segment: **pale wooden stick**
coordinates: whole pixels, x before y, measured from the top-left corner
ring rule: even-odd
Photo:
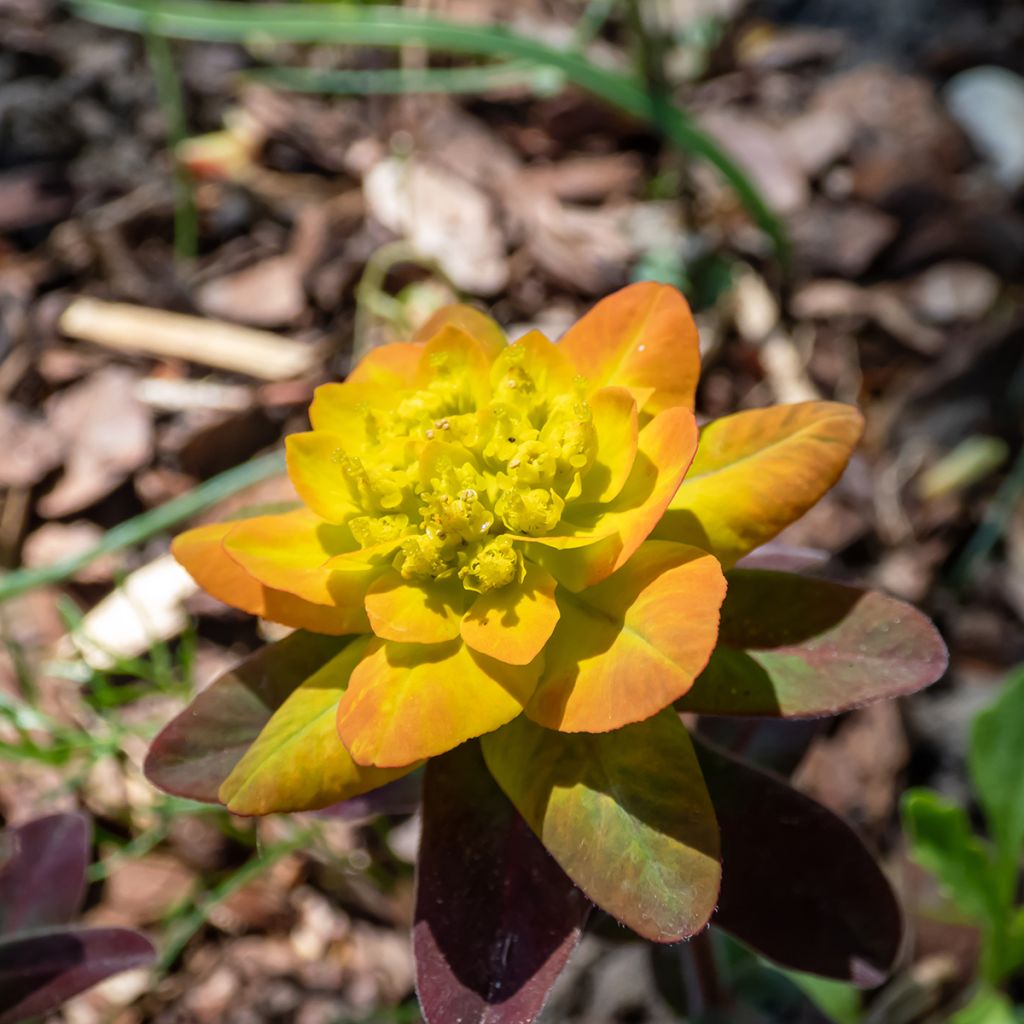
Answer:
[[[320,358],[316,346],[247,327],[149,308],[80,297],[74,299],[60,317],[59,328],[65,335],[113,349],[160,357],[177,358],[270,381],[289,379],[312,371]]]

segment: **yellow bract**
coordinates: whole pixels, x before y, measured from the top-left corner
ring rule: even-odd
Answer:
[[[370,639],[351,646],[344,678],[305,689],[237,774],[230,799],[263,808],[309,801],[309,779],[299,770],[266,791],[255,766],[273,766],[282,727],[291,736],[306,707],[315,710],[320,745],[324,713],[334,709],[343,750],[333,763],[346,782],[324,782],[324,793],[358,786],[369,767],[400,769],[498,727],[522,712],[549,729],[602,732],[651,717],[683,694],[711,656],[725,587],[720,561],[728,565],[806,510],[841,473],[860,429],[857,412],[827,402],[742,414],[705,428],[699,444],[692,404],[699,365],[696,331],[684,299],[669,286],[634,284],[600,303],[556,345],[535,330],[510,345],[494,320],[460,305],[438,313],[412,341],[373,350],[344,382],[318,388],[310,412],[312,430],[287,438],[288,471],[305,508],[286,514],[198,528],[177,539],[173,552],[211,594],[255,614],[314,632],[367,634]]]

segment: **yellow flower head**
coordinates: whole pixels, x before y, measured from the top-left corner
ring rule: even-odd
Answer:
[[[464,306],[442,311],[413,341],[374,350],[345,381],[318,388],[310,412],[312,430],[287,438],[288,473],[305,507],[294,512],[199,528],[178,537],[173,551],[206,590],[238,607],[288,625],[326,634],[358,634],[331,671],[345,676],[336,716],[346,761],[342,795],[352,795],[468,739],[498,728],[522,713],[542,726],[567,732],[604,732],[649,718],[685,694],[715,647],[727,567],[809,508],[837,478],[860,431],[859,414],[846,407],[821,402],[742,414],[705,427],[699,451],[693,401],[699,365],[696,331],[684,299],[670,287],[641,283],[602,301],[556,344],[534,331],[510,345],[493,320]],[[298,713],[287,701],[277,715]]]

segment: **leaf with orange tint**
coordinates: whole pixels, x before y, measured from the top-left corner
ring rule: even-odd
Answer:
[[[610,733],[568,735],[543,728],[522,717],[480,741],[487,765],[495,779],[568,876],[600,907],[644,937],[659,942],[677,942],[704,928],[715,907],[721,875],[718,830],[714,813],[688,734],[677,714],[670,709],[655,717]]]
[[[372,349],[364,356],[348,375],[346,383],[372,384],[394,389],[401,389],[411,387],[415,377],[423,347],[422,342],[397,342],[379,346]]]
[[[533,544],[531,556],[547,568],[568,590],[579,591],[604,579],[625,563],[656,526],[686,473],[696,448],[697,430],[693,414],[681,406],[656,415],[639,433],[637,454],[626,482],[619,494],[607,504],[570,505],[556,530],[543,536],[520,538]]]
[[[563,350],[537,330],[532,330],[521,337],[513,344],[505,348],[492,365],[491,379],[495,400],[505,400],[509,397],[508,388],[515,390],[523,385],[518,370],[527,376],[530,386],[542,394],[559,395],[570,391],[577,372],[572,362]],[[518,399],[518,395],[512,395],[513,400]]]
[[[546,727],[568,732],[603,732],[651,717],[684,694],[707,663],[717,638],[720,607],[727,587],[718,562],[701,550],[664,542],[645,542],[624,567],[602,582],[577,594],[559,591],[560,621],[545,650],[545,668],[526,712],[531,719]]]
[[[309,412],[309,417],[313,430],[336,434],[345,438],[348,443],[354,447],[367,441],[367,414],[369,410],[379,411],[381,415],[388,415],[396,394],[396,388],[392,386],[349,381],[339,383],[334,382],[321,385],[316,388]]]
[[[864,420],[854,407],[832,402],[809,402],[741,412],[715,421],[702,428],[697,452],[689,471],[653,536],[699,546],[714,553],[726,567],[772,538],[811,508],[836,483],[861,435]]]
[[[415,387],[425,388],[448,379],[457,385],[456,392],[465,406],[460,412],[468,412],[485,405],[490,396],[490,360],[483,347],[467,332],[451,324],[447,324],[427,342],[422,351],[414,382]]]
[[[224,549],[223,540],[238,524],[235,520],[195,528],[177,536],[171,544],[171,552],[204,591],[225,603],[249,613],[284,625],[319,633],[341,635],[365,628],[357,618],[354,623],[351,609],[312,603],[289,593],[266,586],[249,574]]]
[[[536,563],[527,562],[524,582],[488,591],[478,596],[461,622],[461,635],[468,646],[481,653],[510,664],[525,665],[532,661],[543,649],[559,619],[559,610],[555,598],[556,580]]]
[[[413,764],[396,772],[357,765],[339,739],[336,727],[337,708],[353,669],[360,660],[369,641],[364,638],[350,644],[297,687],[277,709],[219,789],[219,798],[233,813],[251,815],[305,811],[323,808],[373,790],[412,770]]]
[[[451,640],[459,636],[460,624],[468,596],[458,580],[442,580],[412,581],[404,579],[396,570],[388,568],[384,571],[366,591],[365,608],[373,631],[378,637],[402,643],[433,644]]]
[[[342,524],[362,512],[343,467],[343,461],[349,450],[349,439],[342,435],[319,430],[288,435],[285,440],[287,468],[292,485],[303,501],[316,515],[331,523]]]
[[[415,333],[413,342],[426,342],[449,326],[456,327],[472,337],[480,346],[488,357],[493,359],[507,346],[508,340],[503,329],[495,320],[480,310],[465,304],[453,304],[442,308],[432,315]]]
[[[338,710],[338,730],[345,745],[359,764],[398,768],[447,751],[462,742],[499,727],[518,715],[534,690],[540,669],[539,661],[526,666],[513,666],[471,651],[460,639],[443,644],[400,644],[373,639],[362,662],[355,668]]]
[[[700,366],[697,330],[687,302],[675,288],[654,282],[643,282],[628,286],[602,300],[570,328],[559,342],[569,353],[580,372],[589,379],[592,387],[619,386],[629,389],[644,413],[656,413],[677,404],[692,410]]]
[[[611,501],[618,495],[629,478],[636,457],[638,445],[638,415],[636,402],[625,388],[601,388],[589,398],[597,441],[597,455],[594,463],[583,478],[581,495],[576,499],[580,504]]]

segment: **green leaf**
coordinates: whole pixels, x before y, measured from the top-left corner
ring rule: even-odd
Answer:
[[[1006,682],[998,699],[988,708],[976,716],[972,728],[969,761],[970,773],[1003,862],[1016,866],[1024,846],[1024,787],[1021,783],[1021,766],[1024,753],[1024,671],[1019,671]]]
[[[1005,995],[987,987],[982,987],[976,993],[969,1003],[951,1017],[948,1024],[1017,1024],[1018,1019],[1014,1013],[1013,1006]]]
[[[1009,974],[1024,965],[1024,907],[1020,907],[1014,914],[1008,927],[1006,965]]]
[[[794,718],[833,715],[875,701],[909,694],[939,679],[947,664],[946,648],[931,622],[909,605],[883,594],[782,572],[741,569],[727,573],[729,589],[723,606],[718,648],[694,686],[676,705],[678,710],[704,714]]]
[[[651,719],[607,733],[561,733],[541,728],[522,716],[481,740],[487,766],[501,787],[563,869],[592,901],[642,936],[661,943],[685,939],[703,928],[715,907],[721,877],[718,830],[712,807],[687,731],[671,708]]]
[[[343,745],[336,729],[337,707],[353,670],[365,652],[368,638],[356,640],[297,687],[278,708],[220,788],[219,798],[233,813],[251,815],[317,810],[371,791],[417,768],[417,763],[394,770],[357,765]]]
[[[807,997],[821,1012],[836,1024],[859,1024],[863,1017],[861,992],[852,985],[802,972],[783,970],[783,972]]]
[[[912,857],[922,866],[936,875],[957,905],[967,915],[980,923],[994,923],[1002,916],[1002,906],[997,885],[994,865],[985,846],[973,833],[965,811],[929,790],[917,789],[905,794],[902,804],[904,826],[908,835]]]

